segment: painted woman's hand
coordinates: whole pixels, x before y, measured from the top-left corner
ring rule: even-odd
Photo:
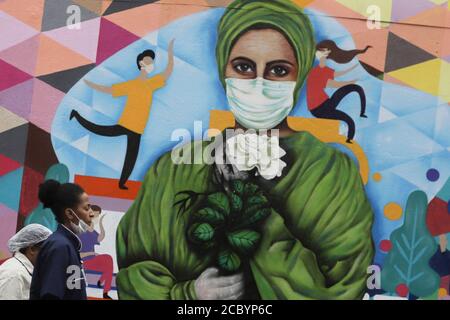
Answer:
[[[195,281],[194,286],[196,295],[198,300],[236,300],[242,297],[244,293],[244,281],[243,274],[237,274],[229,276],[219,276],[219,270],[215,268],[207,268]]]

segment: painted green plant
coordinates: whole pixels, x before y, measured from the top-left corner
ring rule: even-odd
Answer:
[[[259,186],[251,182],[244,182],[240,180],[235,180],[230,183],[230,191],[221,191],[205,195],[198,208],[191,217],[187,232],[188,242],[208,253],[215,252],[217,265],[223,272],[234,272],[240,268],[244,260],[248,260],[257,249],[261,236],[258,230],[259,224],[270,215],[271,209],[268,201]]]
[[[25,220],[25,225],[35,223],[43,225],[50,229],[50,230],[55,231],[57,228],[58,223],[57,222],[54,215],[51,210],[47,208],[44,208],[41,202],[27,217]],[[53,179],[61,183],[61,184],[69,182],[69,171],[66,165],[62,164],[53,164],[47,171],[45,176],[45,180]]]
[[[422,191],[415,191],[409,195],[406,206],[404,224],[392,233],[390,239],[393,245],[391,250],[388,255],[381,273],[381,285],[384,290],[391,293],[395,293],[399,287],[407,288],[407,292],[418,297],[424,297],[434,293],[438,288],[440,279],[438,275],[433,271],[429,265],[429,260],[436,250],[436,246],[433,238],[430,234],[425,223],[427,203],[427,195]]]

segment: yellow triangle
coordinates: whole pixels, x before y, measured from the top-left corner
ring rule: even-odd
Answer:
[[[417,89],[433,95],[438,96],[440,92],[440,76],[442,64],[444,61],[440,59],[434,59],[429,61],[414,65],[401,69],[388,73],[391,76],[396,79],[397,79],[410,86]]]
[[[431,2],[435,3],[437,5],[441,5],[447,2],[449,0],[428,0]]]
[[[380,16],[380,21],[388,22],[391,20],[392,8],[392,0],[337,0],[337,2],[354,11],[366,17],[372,17],[373,13],[373,8],[378,7]],[[381,23],[381,27],[386,27],[390,23]]]
[[[444,60],[441,60],[440,80],[440,84],[439,95],[444,101],[449,102],[450,102],[450,63]]]

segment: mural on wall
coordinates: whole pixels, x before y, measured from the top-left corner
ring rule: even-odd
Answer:
[[[448,244],[450,209],[450,133],[447,127],[450,119],[450,13],[448,0],[338,0],[214,1],[188,0],[180,7],[175,0],[129,2],[125,5],[117,1],[39,0],[23,11],[17,1],[0,1],[0,69],[0,260],[9,257],[6,240],[25,224],[41,223],[54,230],[57,224],[50,211],[37,202],[37,186],[45,179],[79,183],[89,194],[97,216],[90,230],[82,235],[89,296],[128,299],[225,298],[282,299],[449,299],[450,267]],[[278,155],[250,154],[253,164],[187,163],[212,146],[220,148],[232,162],[243,154],[226,152],[226,145],[251,144],[255,142],[271,145]],[[239,134],[223,142],[217,132],[231,128],[280,129],[280,140]],[[219,288],[201,289],[215,277],[232,281],[226,297]],[[81,20],[77,28],[67,26],[70,5],[79,9]],[[370,287],[370,266],[380,267],[380,286]],[[180,154],[180,163],[173,160],[174,154]]]

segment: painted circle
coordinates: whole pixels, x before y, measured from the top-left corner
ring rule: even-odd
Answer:
[[[386,204],[384,208],[384,214],[387,219],[392,220],[397,220],[401,218],[403,211],[402,207],[397,203],[393,202],[389,202],[391,203]]]
[[[438,291],[438,297],[441,298],[446,297],[448,294],[447,290],[444,288],[440,288]]]
[[[377,182],[381,181],[382,179],[382,175],[379,173],[377,172],[373,174],[373,180]]]
[[[433,168],[432,168],[427,171],[426,176],[429,181],[434,182],[438,180],[440,176],[440,175],[439,171]]]
[[[409,290],[406,284],[399,284],[395,289],[397,294],[401,297],[407,297]]]
[[[392,242],[389,240],[385,239],[380,242],[379,247],[382,251],[387,252],[389,252],[392,248]]]

